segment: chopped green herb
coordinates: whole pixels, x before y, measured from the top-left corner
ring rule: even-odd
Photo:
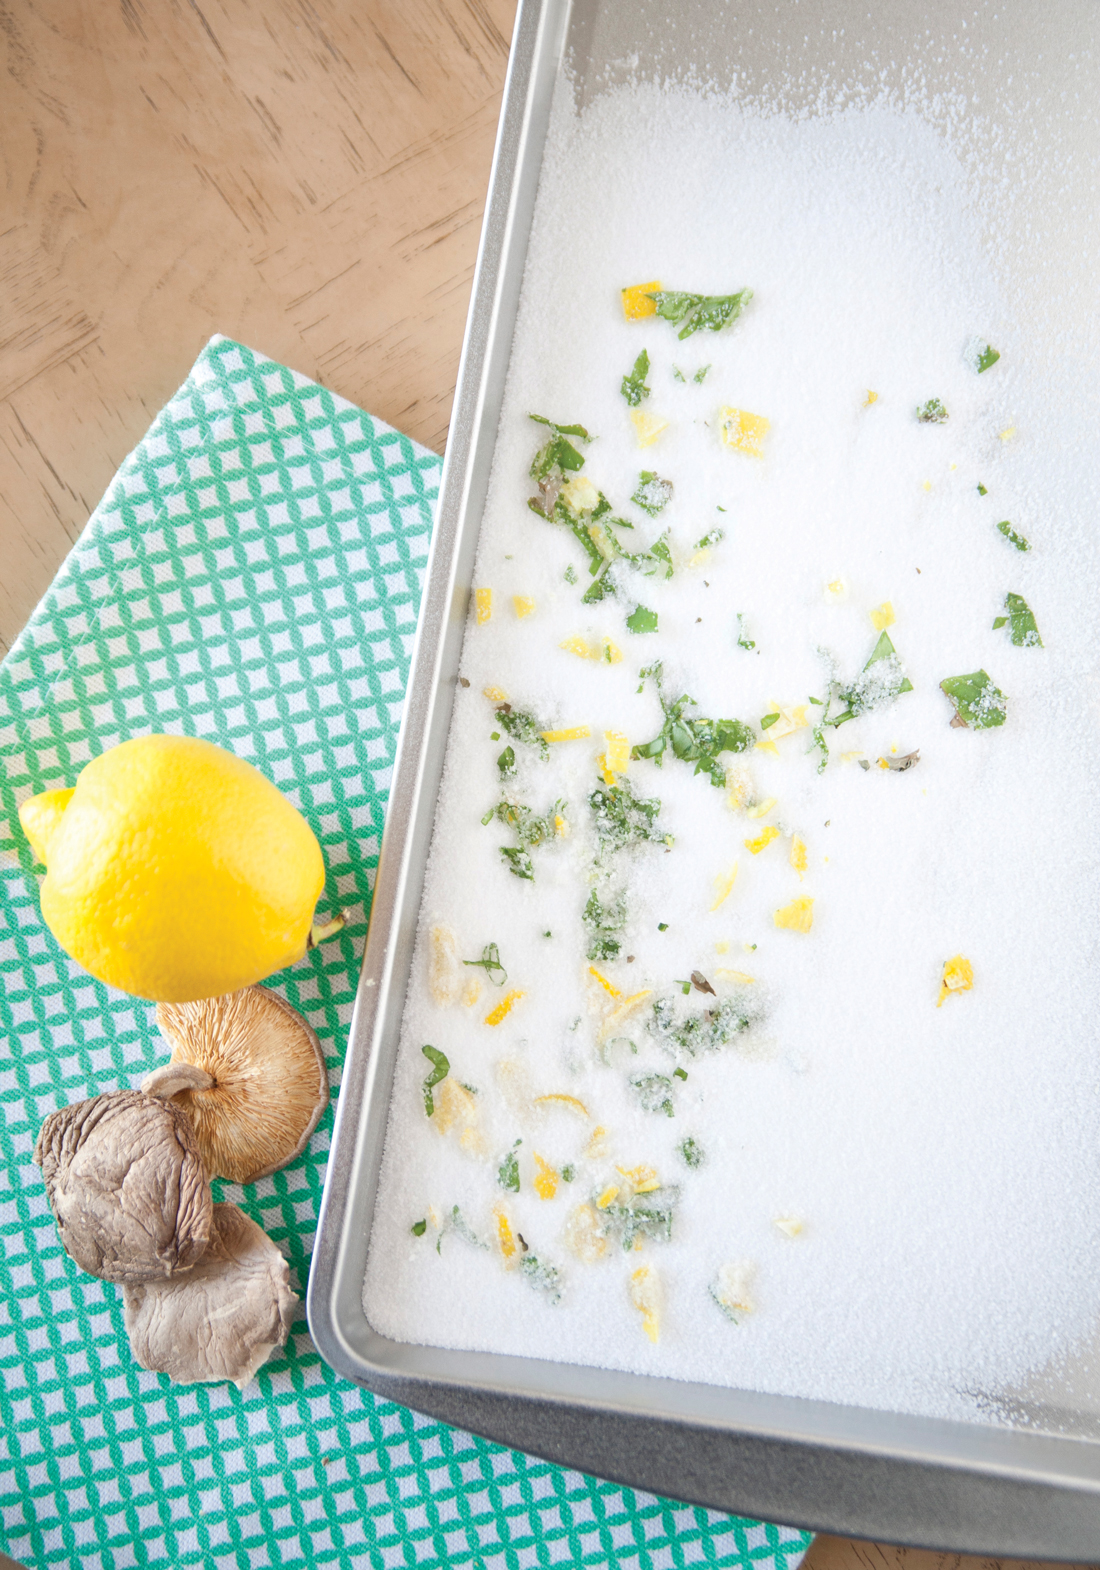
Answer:
[[[494,809],[494,816],[502,823],[512,828],[521,847],[526,850],[537,847],[553,836],[556,828],[556,817],[561,813],[564,803],[559,800],[554,803],[545,815],[540,816],[523,804],[501,801]]]
[[[758,1006],[751,1001],[746,993],[720,1000],[701,1013],[678,1016],[674,1001],[666,996],[656,1000],[646,1029],[667,1049],[695,1058],[705,1053],[719,1050],[754,1023],[758,1015]]]
[[[922,423],[944,423],[948,418],[948,412],[940,399],[932,398],[917,409],[916,414],[917,420]]]
[[[549,929],[542,934],[546,938],[552,938],[552,933]]]
[[[663,932],[668,930],[668,923],[658,923],[658,930]]]
[[[620,893],[605,905],[600,900],[594,888],[590,893],[582,914],[582,920],[588,934],[588,941],[586,953],[589,960],[609,960],[617,957],[621,949],[621,939],[614,935],[624,930],[627,918],[624,896]]]
[[[499,986],[503,986],[507,979],[507,973],[500,960],[498,945],[494,942],[485,945],[480,959],[461,962],[466,966],[484,969],[488,978]]]
[[[673,1076],[685,1082],[688,1078],[688,1072],[681,1067],[678,1067],[673,1070]]]
[[[517,772],[514,749],[508,745],[497,758],[497,765],[501,781],[514,777]]]
[[[682,383],[686,382],[686,379],[681,371],[675,366],[673,366],[673,372],[674,378]]]
[[[763,716],[760,721],[760,726],[761,730],[767,730],[777,722],[780,718],[780,714],[776,711]]]
[[[520,1270],[523,1277],[534,1289],[545,1293],[551,1303],[557,1303],[561,1296],[560,1286],[561,1274],[555,1265],[540,1262],[532,1253],[525,1253],[520,1262]]]
[[[536,453],[529,471],[532,478],[538,481],[552,479],[555,470],[561,472],[577,472],[584,466],[585,459],[560,431],[556,431]]]
[[[711,367],[709,364],[697,370],[692,379],[698,385],[703,383]]]
[[[944,679],[940,684],[941,688],[950,699],[956,710],[952,725],[989,728],[1002,726],[1006,717],[1007,699],[983,669],[972,673]]]
[[[690,993],[692,985],[690,979],[682,979],[676,981],[676,985],[680,986],[681,991],[685,995],[691,994]]]
[[[993,624],[994,630],[1009,624],[1011,640],[1015,646],[1030,647],[1042,647],[1042,640],[1038,630],[1034,615],[1023,598],[1018,594],[1011,592],[1006,594],[1005,605],[1007,615],[998,617]]]
[[[695,1170],[700,1167],[705,1159],[703,1148],[693,1136],[687,1136],[677,1147],[678,1152],[685,1163],[690,1169]]]
[[[1019,551],[1027,551],[1031,549],[1029,542],[1013,528],[1010,522],[1006,520],[996,524],[997,530]]]
[[[423,1236],[426,1230],[427,1224],[426,1220],[422,1219],[412,1224],[411,1229],[411,1233],[418,1237]]]
[[[726,771],[718,758],[722,752],[742,753],[754,745],[756,737],[752,727],[739,720],[712,720],[702,717],[684,717],[684,709],[698,707],[687,693],[673,702],[666,699],[663,689],[663,667],[660,661],[642,670],[640,692],[649,676],[654,679],[664,715],[664,725],[657,737],[632,749],[632,759],[649,758],[661,766],[666,749],[671,748],[673,755],[686,762],[694,762],[696,775],[705,771],[717,788],[724,788]]]
[[[644,348],[637,357],[632,370],[628,375],[624,375],[621,382],[621,393],[631,407],[637,407],[652,391],[645,383],[645,377],[649,374],[650,364],[648,352]]]
[[[534,873],[532,861],[528,851],[521,847],[500,847],[500,853],[510,871],[516,876],[524,880],[534,881]]]
[[[641,1195],[635,1195],[629,1203],[613,1203],[605,1207],[602,1212],[604,1223],[613,1234],[619,1234],[623,1251],[631,1251],[638,1237],[664,1242],[671,1241],[675,1207],[679,1198],[679,1190],[674,1186],[669,1186]]]
[[[482,817],[481,822],[483,826],[487,826],[493,819],[495,815],[495,808],[490,808],[488,812]]]
[[[479,1249],[487,1249],[488,1245],[476,1235],[461,1212],[460,1208],[457,1204],[453,1206],[449,1222],[450,1228],[471,1245]]]
[[[577,582],[577,575],[575,569],[572,564],[568,564],[565,571],[564,576],[565,580],[572,585]]]
[[[977,490],[980,496],[984,496],[988,494],[987,488],[980,481],[977,486]]]
[[[835,728],[853,718],[893,702],[900,694],[914,690],[900,663],[893,644],[887,632],[883,630],[862,671],[850,687],[839,691],[837,698],[847,706],[843,712],[821,723]]]
[[[751,650],[756,648],[755,641],[747,637],[742,614],[738,612],[737,621],[737,627],[738,633],[737,640],[737,645],[746,650]]]
[[[643,634],[658,631],[658,613],[647,608],[639,603],[626,621],[627,628],[634,634]]]
[[[724,513],[728,510],[719,504],[716,504],[716,510],[720,511]]]
[[[496,741],[500,739],[500,734],[497,730],[490,733],[490,740]]]
[[[434,1106],[433,1089],[448,1076],[450,1068],[449,1060],[442,1052],[430,1045],[425,1045],[422,1049],[423,1054],[433,1066],[431,1071],[423,1083],[423,1095],[426,1114],[430,1117],[434,1114]]]
[[[1000,354],[988,344],[974,338],[969,344],[967,358],[978,374],[982,374],[999,360]]]
[[[543,758],[548,757],[549,749],[542,733],[547,727],[539,722],[534,715],[528,712],[514,709],[510,704],[503,704],[496,709],[497,722],[508,735],[515,741],[535,747]]]
[[[505,1156],[498,1169],[497,1180],[500,1187],[505,1190],[516,1193],[520,1192],[520,1177],[518,1163],[517,1151],[523,1140],[518,1138]]]
[[[714,527],[695,543],[694,550],[700,550],[712,548],[721,542],[724,537],[725,531],[719,527]]]
[[[654,1113],[659,1112],[669,1117],[675,1116],[674,1105],[671,1098],[672,1082],[668,1076],[658,1073],[634,1075],[630,1081],[631,1087],[637,1095],[643,1110]]]
[[[567,1183],[572,1183],[576,1175],[576,1170],[573,1164],[566,1164],[561,1170],[561,1176],[563,1181]]]
[[[614,785],[598,784],[589,795],[588,803],[593,813],[600,857],[605,857],[627,847],[649,842],[668,843],[668,837],[656,820],[662,804],[658,798],[641,798],[635,795],[629,782],[623,778]]]
[[[660,477],[654,471],[642,471],[639,476],[639,481],[631,500],[651,517],[657,516],[669,502],[673,494],[673,486],[671,482]]]
[[[752,299],[752,290],[746,288],[737,293],[725,296],[712,296],[672,291],[659,291],[647,296],[656,303],[658,317],[681,327],[678,336],[682,341],[701,329],[717,331],[736,320],[744,307]]]
[[[529,419],[536,423],[544,425],[561,434],[577,437],[587,442],[591,439],[587,430],[579,424],[563,425],[542,416],[530,414]]]

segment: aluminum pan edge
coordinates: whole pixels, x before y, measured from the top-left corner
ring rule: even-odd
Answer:
[[[1085,1442],[525,1359],[405,1345],[377,1335],[362,1312],[361,1291],[381,1153],[403,1001],[465,622],[474,551],[487,486],[549,110],[570,17],[570,0],[523,0],[517,18],[406,707],[307,1294],[307,1317],[317,1349],[336,1371],[389,1399],[553,1461],[713,1508],[919,1546],[996,1555],[1093,1560],[1100,1558],[1100,1447]],[[575,0],[581,31],[591,0]]]

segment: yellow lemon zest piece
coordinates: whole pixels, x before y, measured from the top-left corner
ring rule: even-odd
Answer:
[[[564,816],[560,813],[556,813],[554,820],[555,833],[560,837],[564,838],[569,836],[570,832],[570,828],[568,823]]]
[[[870,618],[875,629],[880,631],[894,624],[897,619],[891,602],[888,601],[870,612]]]
[[[755,745],[755,750],[765,751],[779,757],[779,751],[774,741],[766,739],[760,739]]]
[[[536,1175],[534,1181],[534,1188],[542,1200],[548,1200],[553,1198],[557,1192],[558,1176],[556,1170],[535,1151],[534,1158],[536,1169]]]
[[[560,648],[583,659],[591,659],[596,657],[588,640],[579,634],[567,636],[559,645]]]
[[[606,1209],[614,1200],[620,1191],[619,1185],[610,1184],[606,1187],[596,1200],[596,1205],[598,1209]]]
[[[589,972],[606,990],[613,997],[618,997],[622,996],[621,990],[616,987],[591,964],[588,968]]]
[[[645,999],[651,995],[653,989],[645,989],[626,998],[611,1010],[598,1031],[598,1042],[601,1044],[612,1036],[620,1025],[641,1006]]]
[[[477,588],[475,591],[476,625],[483,625],[491,618],[492,610],[492,588]]]
[[[774,925],[779,928],[808,934],[812,926],[814,901],[812,897],[800,896],[774,912]]]
[[[589,1118],[590,1114],[586,1106],[580,1099],[565,1093],[549,1093],[534,1098],[534,1105],[541,1105],[550,1103],[560,1105],[578,1111],[584,1118]],[[603,1131],[597,1129],[597,1134]]]
[[[659,1290],[658,1279],[650,1266],[644,1264],[634,1271],[631,1276],[630,1295],[633,1306],[641,1312],[643,1330],[652,1343],[656,1343],[659,1337]]]
[[[604,783],[609,787],[615,785],[615,776],[608,766],[605,753],[597,754],[596,762]]]
[[[657,309],[656,302],[648,296],[661,291],[662,286],[658,280],[622,289],[621,296],[624,316],[627,321],[639,320],[655,315]]]
[[[773,712],[778,711],[780,717],[768,728],[767,737],[774,742],[808,726],[807,709],[809,705],[784,705],[773,701],[771,707]]]
[[[598,1125],[592,1133],[585,1150],[585,1155],[593,1159],[597,1159],[605,1153],[604,1146],[608,1130],[602,1125]]]
[[[510,1012],[516,1003],[526,995],[522,990],[512,989],[506,994],[492,1011],[485,1017],[485,1024],[492,1026],[498,1026]]]
[[[1016,433],[1016,426],[1011,426],[998,433],[999,438],[1002,442],[1006,442],[1012,438]]]
[[[497,1244],[500,1252],[506,1263],[513,1262],[517,1259],[517,1245],[508,1215],[500,1205],[495,1205],[494,1210],[497,1232]]]
[[[588,738],[591,734],[591,728],[587,724],[576,727],[552,730],[541,733],[542,739],[548,743],[553,743]]]
[[[800,836],[796,835],[792,837],[789,858],[790,865],[798,873],[800,880],[807,869],[808,861],[807,847],[805,842]]]
[[[627,773],[630,759],[630,744],[626,734],[614,731],[605,731],[606,752],[605,756],[607,769],[614,774]]]
[[[654,444],[670,423],[666,418],[635,408],[630,415],[639,447],[644,448]]]
[[[599,490],[587,476],[574,474],[564,481],[559,494],[575,515],[586,511],[591,512],[599,503]]]
[[[651,1192],[662,1187],[655,1168],[647,1165],[641,1165],[631,1169],[617,1165],[616,1170],[630,1182],[636,1194]]]
[[[932,488],[932,484],[931,480],[927,479],[922,482],[923,489],[927,492],[930,492]]]
[[[847,598],[848,590],[846,581],[839,577],[826,583],[824,591],[826,599],[838,602]]]
[[[962,955],[958,953],[944,963],[941,987],[936,1007],[941,1006],[945,998],[951,994],[971,990],[973,986],[973,968],[971,962]]]
[[[520,595],[513,595],[513,604],[517,618],[522,619],[534,613],[536,608],[536,603],[533,597]]]
[[[764,439],[770,428],[770,422],[767,418],[727,405],[719,410],[720,433],[723,446],[762,459]]]
[[[728,897],[736,882],[740,863],[736,860],[728,873],[717,875],[714,880],[714,887],[715,897],[710,907],[712,912],[718,909]]]
[[[853,762],[866,755],[862,750],[856,750],[843,753],[840,756],[840,761],[843,763]]]
[[[716,940],[714,947],[717,954],[724,954],[728,952],[730,947],[730,943],[728,939]]]
[[[508,695],[504,690],[496,686],[488,686],[483,689],[483,695],[491,702],[495,704],[503,703],[508,701]]]
[[[742,971],[732,969],[720,968],[714,972],[717,979],[734,983],[740,985],[748,985],[755,984],[755,978],[751,975]]]
[[[796,1216],[780,1216],[773,1219],[774,1226],[792,1240],[801,1234],[804,1229],[804,1222]]]
[[[877,392],[872,390],[868,390],[862,407],[866,408],[870,407],[877,401],[879,396]]]
[[[757,837],[744,840],[744,844],[754,855],[758,854],[780,835],[780,830],[774,825],[766,825]]]
[[[746,809],[746,816],[750,818],[757,819],[765,816],[777,805],[777,798],[770,797],[759,803],[756,803]]]
[[[622,652],[606,635],[602,640],[598,657],[608,664],[620,663],[623,657]]]

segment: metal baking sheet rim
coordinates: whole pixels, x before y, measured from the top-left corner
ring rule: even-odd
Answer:
[[[1100,1447],[1088,1441],[936,1420],[522,1358],[405,1345],[375,1333],[362,1310],[362,1289],[373,1211],[401,1014],[469,598],[474,554],[490,469],[550,105],[570,21],[571,0],[521,0],[515,29],[408,693],[307,1294],[308,1323],[319,1352],[337,1372],[382,1396],[496,1441],[590,1473],[704,1506],[800,1526],[948,1551],[1087,1561],[1100,1556]]]

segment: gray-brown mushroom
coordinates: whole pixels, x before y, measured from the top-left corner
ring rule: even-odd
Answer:
[[[275,1348],[285,1345],[299,1299],[290,1288],[288,1265],[277,1247],[261,1228],[233,1204],[218,1204],[213,1207],[213,1228],[205,1256],[187,1276],[123,1287],[125,1325],[136,1361],[146,1369],[166,1373],[177,1383],[230,1381],[243,1390]]]
[[[315,1032],[293,1008],[267,989],[255,986],[230,994],[189,1003],[156,1005],[156,1023],[172,1047],[171,1060],[142,1080],[142,1091],[168,1100],[189,1117],[208,1173],[246,1185],[285,1166],[303,1150],[330,1098],[323,1052]]]
[[[192,1269],[205,1252],[211,1233],[213,1203],[205,1169],[190,1122],[178,1107],[132,1090],[122,1090],[64,1107],[45,1118],[35,1147],[34,1160],[41,1166],[49,1200],[65,1250],[81,1269],[98,1278],[121,1283],[135,1283],[174,1277]]]

